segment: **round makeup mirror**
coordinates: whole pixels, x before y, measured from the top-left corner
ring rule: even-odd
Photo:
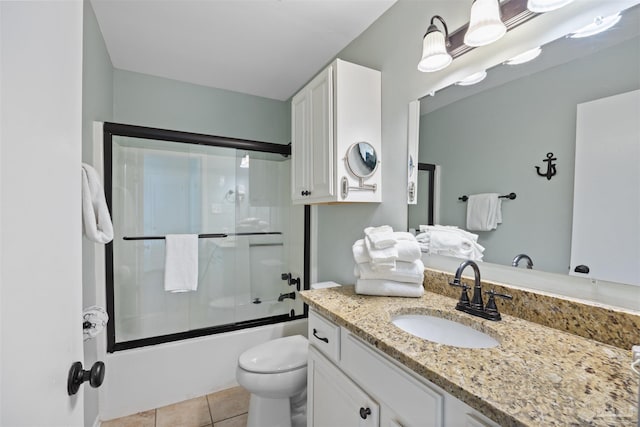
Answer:
[[[347,151],[346,158],[345,158],[348,169],[353,175],[361,179],[365,179],[371,177],[375,172],[379,163],[375,148],[370,144],[366,142],[358,142],[351,145]]]

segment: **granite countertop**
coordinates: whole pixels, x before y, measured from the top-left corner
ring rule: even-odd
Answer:
[[[503,320],[495,323],[454,310],[456,299],[429,292],[421,298],[377,297],[355,294],[353,285],[343,287],[305,291],[301,292],[302,299],[315,310],[480,412],[504,426],[635,426],[637,422],[638,379],[630,370],[631,352],[592,340],[503,314]],[[395,314],[431,314],[466,324],[490,335],[501,343],[498,347],[486,349],[466,349],[439,344],[418,338],[394,326],[390,320]]]

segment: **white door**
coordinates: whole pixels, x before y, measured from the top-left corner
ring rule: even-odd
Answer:
[[[59,2],[0,2],[0,325],[1,329],[0,388],[0,426],[81,426],[83,422],[82,391],[73,397],[67,395],[67,375],[72,362],[83,360],[81,304],[81,240],[80,191],[82,63],[82,0]]]
[[[570,274],[610,281],[640,285],[640,203],[640,102],[640,90],[626,93],[578,105],[577,118],[573,223]],[[586,268],[578,266],[588,266],[588,273],[579,273]]]
[[[327,200],[334,196],[334,172],[333,95],[333,67],[329,66],[309,83],[310,113],[309,130],[310,146],[310,173],[311,189],[310,200]]]

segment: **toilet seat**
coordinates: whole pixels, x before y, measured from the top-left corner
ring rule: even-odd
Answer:
[[[307,366],[308,342],[306,338],[300,335],[296,335],[277,339],[258,345],[248,350],[241,354],[238,360],[239,367],[249,372],[260,373],[281,373],[296,370]]]

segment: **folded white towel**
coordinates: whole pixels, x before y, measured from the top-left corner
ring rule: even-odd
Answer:
[[[497,228],[497,225],[502,222],[501,204],[501,200],[498,193],[486,193],[484,194],[478,194],[469,196],[467,203],[467,229],[477,231],[489,231]]]
[[[84,232],[87,237],[95,242],[104,244],[110,242],[113,238],[113,228],[104,193],[97,171],[90,165],[82,163],[82,203]]]
[[[196,291],[198,283],[198,235],[192,234],[175,234],[165,236],[165,291],[174,292]]]
[[[355,287],[355,292],[358,294],[381,296],[417,297],[421,297],[424,293],[423,284],[404,283],[385,280],[363,279],[357,279]]]
[[[395,246],[398,252],[398,256],[397,261],[412,262],[421,259],[421,254],[420,247],[418,243],[414,237],[413,241],[407,240],[399,240]]]
[[[378,279],[394,281],[406,283],[422,283],[424,280],[424,266],[421,260],[418,260],[410,263],[397,261],[394,269],[383,271],[377,271],[373,269],[371,264],[368,263],[356,264],[354,274],[361,279]]]
[[[365,237],[364,241],[371,263],[376,265],[375,269],[376,268],[387,268],[388,265],[392,268],[395,267],[395,262],[398,257],[398,252],[395,245],[385,248],[380,249],[374,248],[368,237]]]
[[[421,252],[419,244],[415,241],[405,240],[398,240],[395,246],[398,254],[396,261],[412,262],[421,258]],[[368,263],[372,261],[369,255],[364,239],[359,239],[352,245],[352,252],[355,262],[359,264],[362,263]]]
[[[464,259],[469,259],[482,262],[483,252],[485,248],[477,243],[477,235],[452,227],[445,227],[435,228],[430,227],[416,237],[420,245],[422,251],[431,254],[451,256]]]
[[[365,239],[368,239],[373,247],[377,249],[382,249],[393,246],[397,242],[391,226],[385,225],[384,226],[374,227],[368,227],[364,229]]]

